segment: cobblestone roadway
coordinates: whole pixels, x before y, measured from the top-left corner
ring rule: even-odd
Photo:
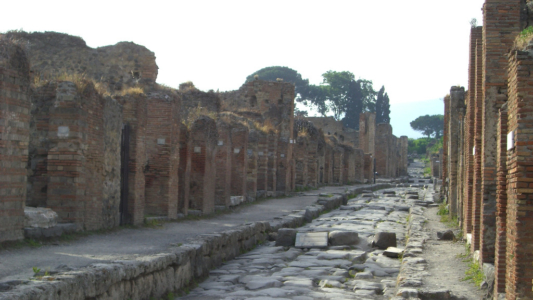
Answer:
[[[361,240],[357,246],[331,246],[325,249],[300,249],[293,247],[275,247],[273,241],[261,246],[225,264],[221,268],[211,271],[211,276],[183,299],[293,299],[297,300],[312,299],[386,299],[392,298],[401,260],[383,256],[383,251],[374,249],[369,246],[372,236],[378,231],[396,232],[399,247],[403,247],[405,240],[406,226],[409,208],[417,203],[422,204],[421,200],[407,199],[406,191],[417,191],[420,195],[419,199],[424,199],[425,192],[430,193],[431,189],[415,188],[394,188],[374,192],[374,197],[369,199],[365,193],[349,201],[347,206],[343,206],[339,209],[322,215],[311,223],[299,228],[299,232],[313,232],[340,230],[357,231]],[[394,191],[397,195],[384,195],[383,191]]]

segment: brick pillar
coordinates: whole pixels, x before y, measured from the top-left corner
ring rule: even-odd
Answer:
[[[483,60],[483,94],[481,156],[481,173],[482,177],[481,188],[482,203],[481,208],[480,249],[482,262],[494,263],[494,248],[496,232],[495,223],[496,215],[496,169],[497,157],[496,153],[497,143],[496,133],[497,129],[497,121],[500,106],[507,101],[507,71],[508,61],[506,55],[513,44],[516,36],[520,31],[520,16],[521,0],[487,0],[483,8],[484,17],[483,38],[484,43]]]
[[[231,195],[232,175],[232,153],[233,149],[231,137],[231,124],[220,119],[217,122],[218,139],[215,160],[216,173],[217,175],[215,179],[215,205],[220,206],[229,207],[231,203],[230,199]]]
[[[318,185],[318,173],[319,169],[318,162],[318,140],[316,136],[311,136],[308,142],[307,147],[307,163],[308,181],[308,185],[316,188]],[[297,158],[297,154],[295,154],[294,157]]]
[[[296,177],[296,185],[306,187],[308,182],[308,162],[309,164],[308,157],[308,138],[305,136],[298,136],[296,140],[296,144],[294,146],[295,167]]]
[[[494,291],[495,295],[505,292],[506,258],[507,217],[507,169],[506,165],[507,151],[507,134],[508,118],[505,104],[500,110],[497,135],[498,140],[497,149],[497,186],[496,195],[497,193],[496,230],[495,257],[494,267],[495,265],[495,276]]]
[[[450,209],[450,214],[453,218],[457,216],[458,208],[457,200],[458,196],[457,190],[458,188],[457,174],[458,170],[460,134],[460,122],[462,113],[461,112],[464,106],[465,92],[463,87],[452,87],[450,93],[448,116],[447,130],[448,130],[447,140],[448,156],[448,179],[449,181],[448,186],[449,192],[448,197],[448,201]]]
[[[343,166],[344,164],[343,173],[343,183],[346,184],[354,184],[356,180],[355,151],[355,150],[352,146],[343,145],[344,151],[344,157]]]
[[[21,48],[5,41],[0,41],[0,175],[0,242],[12,240],[18,240],[23,238],[24,217],[24,209],[26,198],[26,188],[27,176],[26,167],[28,156],[30,113],[29,80],[29,66],[26,56]]]
[[[449,140],[449,135],[450,135],[449,131],[450,109],[450,96],[448,95],[444,97],[444,119],[443,140],[443,144],[441,160],[442,164],[441,173],[442,171],[442,187],[440,192],[441,196],[445,196],[448,203],[449,203],[449,190],[448,186],[449,184],[448,163],[449,159],[448,155],[449,147],[448,148]]]
[[[189,203],[190,180],[191,172],[191,161],[189,158],[191,150],[189,140],[189,129],[182,123],[180,124],[179,141],[179,151],[178,186],[178,212],[184,215],[188,215]]]
[[[89,195],[87,180],[91,178],[85,178],[87,161],[82,149],[87,148],[88,128],[87,115],[83,113],[81,106],[82,100],[74,83],[70,82],[58,82],[56,90],[56,95],[53,107],[50,111],[49,140],[54,146],[49,150],[47,171],[48,175],[47,206],[56,212],[61,223],[75,223],[79,229],[85,229],[85,213],[91,199]],[[92,207],[93,210],[102,210],[97,207]],[[98,180],[97,177],[90,180]],[[90,221],[98,222],[98,219]]]
[[[218,136],[215,121],[209,117],[201,116],[191,124],[189,140],[190,147],[189,158],[191,166],[189,186],[189,209],[199,210],[204,214],[209,214],[214,212],[215,194],[215,181],[216,175],[215,158],[217,147]]]
[[[375,146],[376,128],[375,113],[366,112],[360,114],[359,125],[359,146],[365,153],[369,153],[374,155],[375,151]]]
[[[392,129],[390,124],[381,123],[377,125],[376,136],[376,146],[375,151],[376,167],[376,171],[380,177],[386,177],[390,174],[388,172],[389,166],[389,152],[391,147],[390,142],[390,136],[392,133]]]
[[[478,59],[482,55],[481,48],[476,45],[481,44],[482,34],[482,27],[471,28],[470,43],[469,68],[469,89],[466,107],[465,126],[465,141],[464,145],[465,165],[466,169],[465,174],[465,182],[467,187],[464,191],[464,195],[463,216],[462,227],[464,235],[471,233],[473,225],[473,195],[474,173],[474,160],[473,149],[475,142],[475,110],[477,83],[477,76],[476,75],[482,66],[478,64]]]
[[[243,196],[246,201],[247,166],[248,146],[248,137],[249,133],[247,128],[240,124],[236,123],[232,125],[231,134],[231,143],[232,147],[231,152],[232,157],[231,160],[231,196]]]
[[[483,102],[482,93],[482,65],[482,47],[483,45],[481,40],[476,40],[476,81],[475,101],[474,108],[475,106],[474,126],[474,140],[472,152],[473,154],[473,179],[472,202],[472,240],[471,251],[473,252],[480,249],[480,227],[481,217],[480,219],[481,205],[481,148],[482,126],[482,106]]]
[[[276,175],[277,159],[278,155],[277,154],[277,149],[278,145],[277,138],[277,133],[269,133],[267,137],[268,143],[268,162],[267,185],[267,191],[275,194],[277,185],[276,183],[277,179]]]
[[[374,174],[373,176],[374,166],[374,157],[371,155],[373,154],[365,153],[364,156],[364,178],[370,182],[373,182]]]
[[[359,149],[354,149],[355,173],[355,182],[358,183],[363,183],[364,181],[364,154],[363,150]]]
[[[147,100],[147,118],[146,141],[146,148],[148,160],[146,175],[146,213],[158,216],[165,216],[171,219],[177,218],[178,204],[178,196],[179,142],[179,131],[181,122],[179,113],[181,105],[181,99],[175,95],[157,91],[150,94]]]
[[[257,193],[259,180],[258,178],[259,158],[258,154],[259,144],[259,131],[251,129],[248,136],[247,147],[248,147],[246,160],[247,160],[246,188],[247,189],[246,193],[248,201],[255,201],[257,197]]]
[[[508,172],[507,179],[507,228],[506,263],[507,267],[506,274],[506,299],[533,299],[532,283],[533,277],[533,236],[532,232],[533,224],[533,167],[533,117],[531,113],[533,109],[533,96],[531,89],[533,82],[533,59],[528,52],[516,51],[511,54],[509,70],[509,98],[507,103],[508,113],[508,132],[514,133],[514,143],[508,145],[507,158],[506,164]]]
[[[268,137],[266,133],[259,131],[257,131],[258,137],[257,155],[258,159],[257,164],[258,164],[257,177],[257,190],[265,192],[268,190],[269,158],[269,148]]]
[[[400,172],[399,176],[405,176],[409,173],[407,173],[408,163],[408,137],[406,136],[401,136],[400,139]]]

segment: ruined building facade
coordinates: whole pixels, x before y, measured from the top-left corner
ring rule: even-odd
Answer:
[[[262,197],[281,195],[299,189],[331,184],[361,183],[371,178],[375,163],[382,170],[381,177],[394,177],[406,174],[407,144],[394,136],[389,124],[376,124],[372,114],[362,115],[368,130],[361,132],[345,128],[332,118],[294,119],[295,88],[291,83],[256,80],[245,83],[239,90],[221,93],[199,91],[192,83],[181,84],[178,90],[156,84],[157,69],[154,53],[130,42],[91,50],[80,38],[55,33],[34,33],[14,32],[0,37],[0,242],[21,239],[26,231],[24,207],[40,207],[52,209],[57,214],[59,223],[71,225],[76,230],[94,230],[127,224],[140,225],[148,218],[174,219],[191,214],[207,214]]]
[[[470,249],[481,265],[494,264],[495,274],[493,293],[494,297],[505,294],[505,299],[533,299],[533,255],[533,237],[530,232],[533,224],[533,99],[531,88],[533,84],[533,55],[530,38],[520,36],[521,31],[530,24],[530,9],[526,1],[486,0],[483,9],[483,25],[471,29],[469,53],[469,84],[467,92],[463,87],[452,87],[450,93],[445,99],[445,131],[441,173],[444,185],[443,194],[448,199],[450,215],[458,218],[464,234],[470,242]]]

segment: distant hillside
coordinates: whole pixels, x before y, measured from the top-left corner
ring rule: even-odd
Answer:
[[[409,123],[421,115],[425,115],[444,114],[444,103],[442,99],[433,99],[424,101],[405,103],[391,103],[391,123],[393,130],[393,134],[397,136],[407,135],[410,138],[417,138],[424,136],[419,132],[412,130]]]

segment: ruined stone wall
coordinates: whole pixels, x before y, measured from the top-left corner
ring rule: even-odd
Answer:
[[[252,129],[249,131],[247,145],[248,149],[247,154],[247,179],[246,184],[247,194],[247,198],[249,201],[253,201],[257,199],[258,195],[259,171],[259,148],[259,141],[263,138],[260,136],[267,137],[262,132],[255,129]],[[263,184],[264,186],[266,177],[266,173],[262,175]],[[261,158],[265,157],[263,148],[261,148]]]
[[[325,135],[332,135],[336,137],[340,142],[345,143],[351,145],[356,148],[360,147],[359,146],[359,131],[350,128],[346,128],[341,121],[337,121],[332,117],[307,117],[306,119],[311,122],[312,122],[315,127],[322,129]]]
[[[157,216],[164,216],[174,220],[177,217],[178,197],[179,140],[180,116],[180,109],[181,99],[177,94],[166,91],[155,91],[148,94],[147,99],[147,122],[145,144],[146,142],[147,162],[145,175],[146,185],[146,204],[145,209],[147,214]]]
[[[364,155],[365,155],[362,149],[354,149],[355,172],[355,182],[358,183],[363,183],[365,178],[364,177],[364,170],[365,166]]]
[[[28,158],[30,111],[29,66],[26,56],[20,47],[8,41],[0,39],[0,175],[0,241],[17,240],[23,238],[24,215],[24,209],[26,197],[26,187],[27,177],[26,166]]]
[[[155,61],[155,54],[144,47],[130,42],[121,42],[111,46],[100,47],[95,49],[88,47],[82,38],[54,32],[37,32],[29,33],[19,32],[8,32],[5,37],[16,39],[26,44],[27,54],[31,62],[31,69],[34,75],[46,79],[55,79],[55,77],[64,73],[76,74],[84,74],[87,78],[106,83],[111,91],[118,91],[137,84],[150,84],[155,83],[158,72],[158,67]]]

